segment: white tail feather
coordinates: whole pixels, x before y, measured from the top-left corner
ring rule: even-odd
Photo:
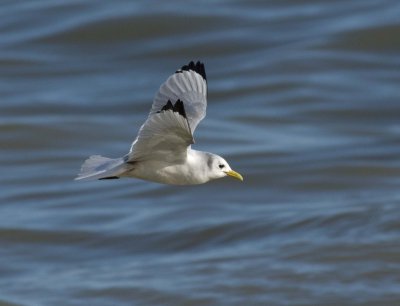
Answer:
[[[79,175],[74,180],[93,180],[98,179],[115,176],[118,176],[126,170],[125,167],[124,162],[122,158],[112,159],[100,156],[101,155],[93,155],[88,158],[83,164],[80,171]]]

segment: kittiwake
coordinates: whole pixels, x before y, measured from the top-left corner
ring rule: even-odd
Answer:
[[[112,159],[96,155],[90,156],[84,163],[76,180],[113,179],[131,177],[160,183],[178,185],[188,185],[201,184],[219,178],[230,176],[243,181],[243,177],[231,168],[225,159],[215,154],[192,149],[191,146],[194,142],[193,134],[198,124],[206,116],[207,96],[207,82],[204,64],[200,62],[195,63],[192,61],[188,64],[183,66],[168,78],[161,86],[155,96],[149,116],[140,129],[136,138],[132,144],[129,153],[120,158]]]

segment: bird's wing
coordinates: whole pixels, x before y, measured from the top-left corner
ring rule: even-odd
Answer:
[[[155,97],[149,116],[139,131],[138,135],[132,145],[129,153],[126,157],[126,161],[137,161],[149,159],[157,159],[173,161],[186,158],[186,148],[193,143],[193,131],[201,120],[205,117],[207,101],[206,98],[207,92],[206,76],[203,63],[198,63],[191,62],[172,74],[160,88]]]
[[[207,99],[207,85],[204,64],[200,62],[195,63],[192,61],[188,64],[183,66],[167,79],[165,83],[161,85],[160,89],[155,96],[150,115],[157,113],[165,104],[168,100],[175,101],[179,99],[183,102],[192,133],[200,122],[206,115]]]

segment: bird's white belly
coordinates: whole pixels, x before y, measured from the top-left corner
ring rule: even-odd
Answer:
[[[133,177],[141,179],[155,182],[159,183],[177,185],[186,185],[201,184],[207,182],[208,180],[199,175],[195,173],[194,169],[187,164],[168,164],[168,165],[163,162],[158,162],[153,161],[149,162],[139,162],[133,165],[133,169],[127,172],[124,176],[129,177]]]

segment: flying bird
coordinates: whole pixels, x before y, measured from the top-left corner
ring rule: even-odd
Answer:
[[[200,62],[195,63],[192,61],[188,64],[183,66],[168,78],[161,86],[155,96],[149,116],[140,129],[136,138],[132,144],[129,153],[120,158],[112,159],[97,155],[90,156],[83,164],[76,180],[114,179],[130,177],[166,184],[181,185],[188,185],[201,184],[219,178],[229,176],[243,181],[243,177],[231,168],[225,159],[215,154],[192,149],[191,146],[194,142],[193,134],[198,124],[206,116],[207,96],[207,79],[204,64]]]

